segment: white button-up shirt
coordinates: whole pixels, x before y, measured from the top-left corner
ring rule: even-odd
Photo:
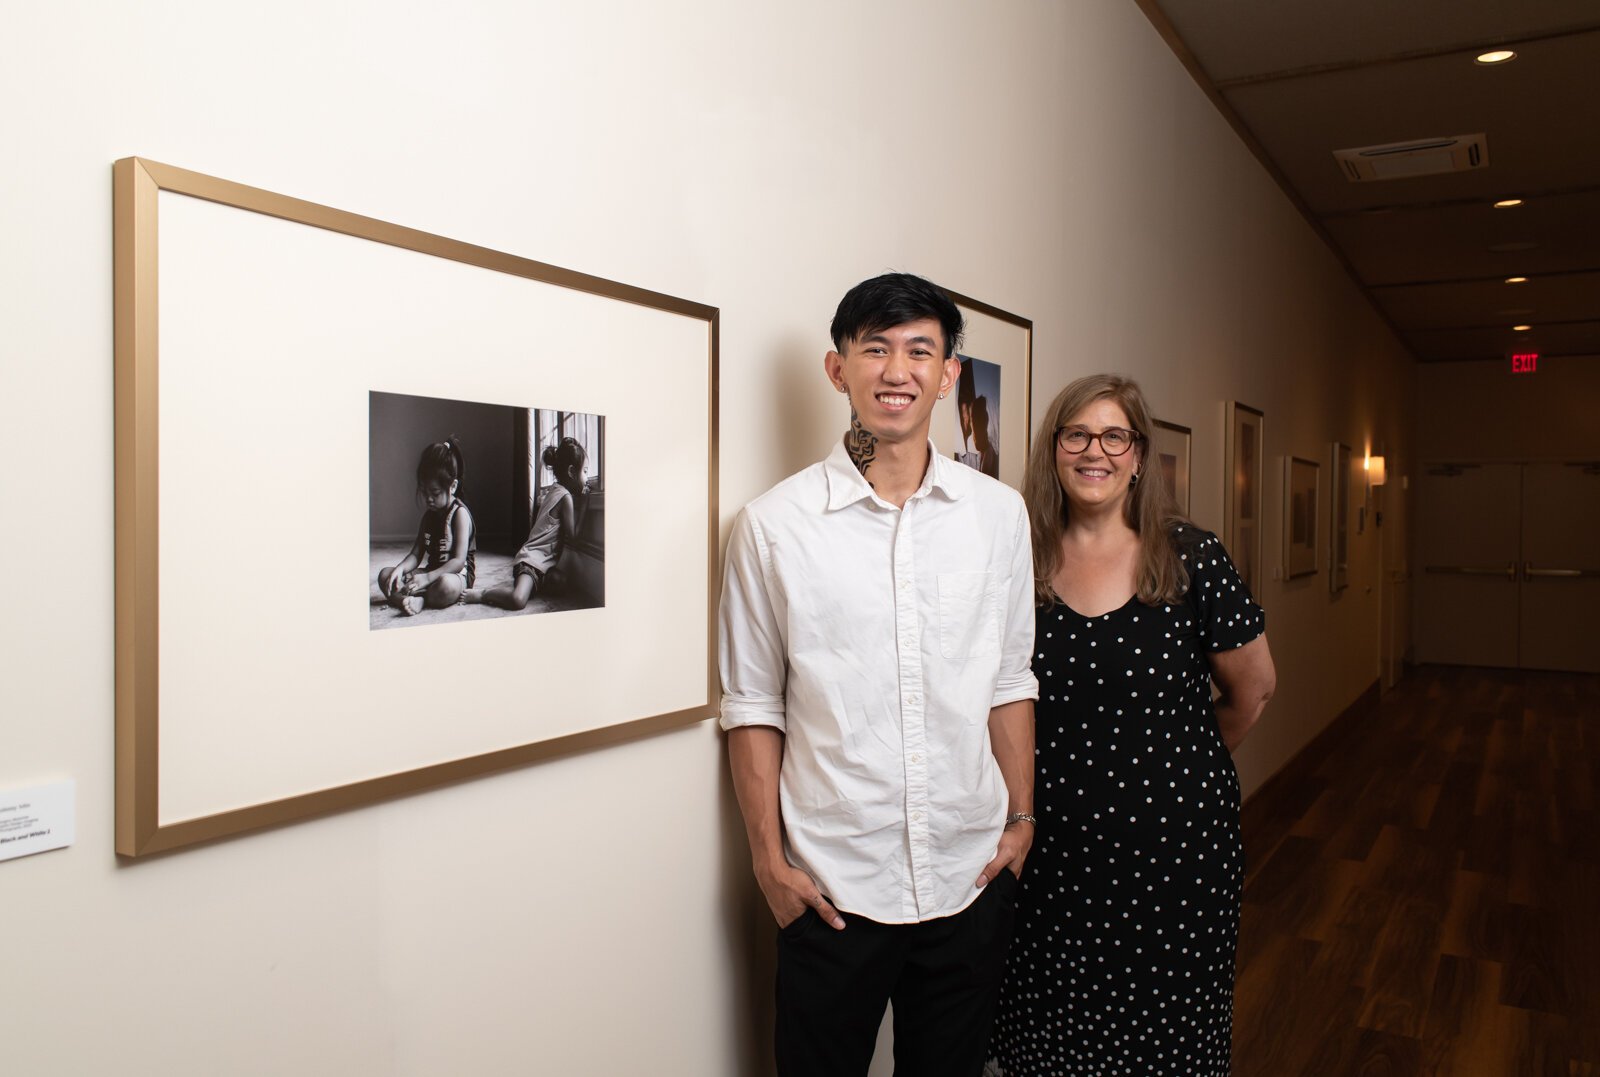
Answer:
[[[838,908],[884,923],[915,922],[957,913],[977,897],[975,879],[995,853],[1007,810],[1007,789],[989,743],[988,720],[991,707],[1039,696],[1030,666],[1034,629],[1032,562],[1027,512],[1017,492],[930,449],[931,462],[920,488],[898,509],[875,495],[840,443],[826,460],[787,479],[747,506],[736,521],[729,546],[719,624],[723,729],[765,724],[786,733],[779,791],[787,855]]]

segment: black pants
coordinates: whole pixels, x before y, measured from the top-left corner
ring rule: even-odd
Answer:
[[[846,914],[846,930],[836,931],[811,910],[779,932],[777,984],[776,1054],[779,1077],[865,1077],[887,1003],[893,1001],[895,1077],[977,1077],[983,1066],[1014,918],[1017,881],[1010,871],[1001,871],[968,908],[953,916],[913,924],[889,925]]]

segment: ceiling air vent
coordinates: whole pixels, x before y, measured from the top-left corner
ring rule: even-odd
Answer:
[[[1337,150],[1334,155],[1347,179],[1352,182],[1364,182],[1474,170],[1488,165],[1486,136],[1481,133]]]

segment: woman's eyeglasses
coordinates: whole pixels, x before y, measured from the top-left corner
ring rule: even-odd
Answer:
[[[1098,439],[1105,456],[1119,456],[1124,454],[1143,436],[1135,431],[1118,427],[1109,427],[1098,433],[1092,433],[1080,427],[1061,427],[1056,430],[1057,445],[1064,451],[1073,454],[1083,453],[1094,440]]]

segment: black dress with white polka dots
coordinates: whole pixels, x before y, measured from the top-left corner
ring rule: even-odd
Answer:
[[[1059,603],[1038,609],[1034,668],[1042,688],[1037,711],[1036,837],[1025,870],[991,1052],[1003,1077],[1114,1076],[1226,1077],[1229,1072],[1234,968],[1242,875],[1238,780],[1212,709],[1208,654],[1245,645],[1264,631],[1264,618],[1214,534],[1183,526],[1173,534],[1190,574],[1190,592],[1174,605],[1146,606],[1134,599],[1116,611],[1090,619]]]

